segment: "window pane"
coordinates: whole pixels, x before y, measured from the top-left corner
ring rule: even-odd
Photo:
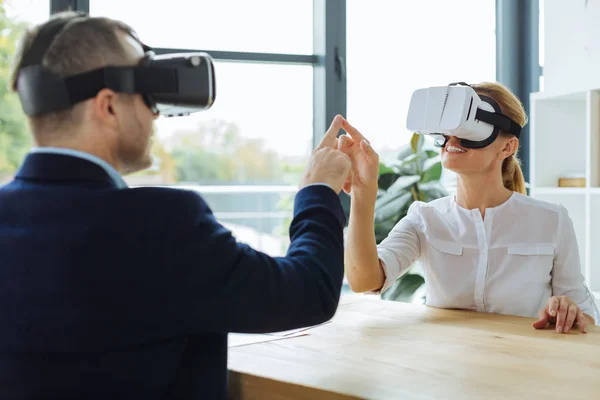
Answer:
[[[371,141],[375,149],[383,155],[392,154],[410,139],[411,135],[405,128],[407,112],[413,90],[421,87],[444,85],[455,81],[476,82],[495,80],[496,45],[495,40],[495,0],[436,0],[402,1],[380,0],[360,1],[352,0],[347,2],[348,117]]]
[[[313,75],[311,66],[288,66],[216,62],[217,84],[217,98],[212,110],[186,117],[157,120],[157,138],[153,152],[157,163],[149,170],[125,178],[130,185],[169,185],[185,187],[202,193],[220,221],[233,231],[238,238],[270,254],[283,255],[287,247],[287,233],[292,213],[292,199],[312,147],[313,125]],[[47,19],[49,6],[46,0],[13,1],[0,3],[0,10],[8,12],[0,18],[0,139],[0,184],[11,180],[31,144],[28,127],[17,96],[4,90],[8,82],[8,73],[16,42],[23,28],[18,21],[38,23]]]
[[[310,66],[233,63],[216,61],[215,66],[217,81],[217,97],[212,109],[185,117],[159,118],[156,122],[158,140],[155,152],[157,159],[164,158],[157,166],[162,174],[151,172],[130,177],[131,184],[170,184],[174,183],[197,184],[297,184],[296,177],[287,173],[285,167],[304,165],[311,151],[313,123],[312,70]]]
[[[28,25],[40,23],[48,19],[49,15],[49,0],[5,0],[4,2],[0,1],[0,185],[10,180],[21,162],[24,155],[31,146],[31,139],[25,116],[23,112],[17,95],[8,89],[12,62],[18,40]]]
[[[292,213],[292,199],[312,148],[313,124],[312,67],[232,63],[216,62],[217,98],[211,110],[186,117],[160,118],[156,122],[158,139],[154,148],[156,163],[152,169],[126,178],[130,185],[176,185],[196,190],[202,194],[219,220],[230,228],[239,239],[271,254],[282,255],[287,248],[287,231]]]
[[[14,21],[15,20],[32,24],[42,23],[48,19],[50,14],[50,0],[6,0],[0,1],[3,5],[6,11],[7,17]]]
[[[395,159],[398,150],[409,141],[412,135],[406,128],[406,119],[412,92],[419,88],[461,81],[473,83],[496,80],[495,0],[431,0],[409,1],[375,0],[367,1],[349,0],[347,4],[348,119],[367,136],[384,162]],[[451,194],[456,192],[456,173],[443,169],[441,181]]]
[[[149,1],[135,0],[91,0],[90,5],[90,15],[105,16],[122,20],[132,26],[138,33],[143,41],[152,47],[178,48],[297,54],[313,54],[313,0],[284,1],[278,0],[225,0],[213,1],[168,0],[168,5],[151,5]]]

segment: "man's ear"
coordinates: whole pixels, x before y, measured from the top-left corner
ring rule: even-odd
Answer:
[[[117,123],[116,116],[116,110],[117,96],[115,92],[109,89],[104,88],[99,91],[93,100],[94,113],[96,117],[105,123],[112,125]]]

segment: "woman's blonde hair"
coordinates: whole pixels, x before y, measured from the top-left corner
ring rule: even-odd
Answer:
[[[511,90],[499,83],[493,82],[485,82],[471,85],[477,93],[491,98],[498,103],[502,113],[511,119],[522,127],[526,125],[528,119],[521,101],[513,94]],[[524,177],[521,169],[520,162],[515,153],[504,160],[502,166],[502,177],[504,185],[509,190],[523,194],[527,194]],[[501,134],[508,134],[501,131]]]

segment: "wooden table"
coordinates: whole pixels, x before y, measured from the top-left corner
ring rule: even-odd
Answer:
[[[591,327],[586,335],[576,331],[560,335],[550,329],[538,331],[530,327],[534,319],[454,310],[444,310],[397,302],[374,300],[372,296],[350,296],[344,298],[332,322],[307,331],[308,336],[229,348],[230,398],[241,399],[475,399],[600,399],[600,327]]]

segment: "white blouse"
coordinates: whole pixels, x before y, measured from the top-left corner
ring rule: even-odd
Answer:
[[[584,312],[596,318],[594,299],[584,283],[584,278],[581,272],[578,246],[571,219],[563,205],[546,202],[514,192],[508,201],[497,207],[485,209],[485,220],[478,209],[468,210],[458,205],[452,195],[429,203],[413,202],[406,215],[377,247],[386,278],[381,291],[386,291],[417,259],[422,260],[426,283],[426,304],[433,307],[466,309],[476,311],[532,317],[536,317],[551,296],[565,295],[575,301]]]

